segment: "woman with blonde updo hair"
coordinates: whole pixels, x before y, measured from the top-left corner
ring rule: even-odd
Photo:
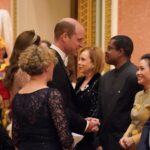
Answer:
[[[16,147],[20,150],[64,150],[62,149],[68,150],[72,150],[73,139],[70,130],[69,130],[63,106],[62,97],[59,91],[53,88],[46,86],[48,81],[52,80],[53,72],[53,68],[57,61],[54,52],[46,47],[39,47],[35,45],[29,47],[20,55],[19,60],[19,67],[25,72],[30,75],[30,80],[14,97],[12,101],[12,137]]]

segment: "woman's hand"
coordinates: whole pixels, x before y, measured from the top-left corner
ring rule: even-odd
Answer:
[[[121,146],[122,147],[125,149],[127,149],[127,146],[125,141],[126,137],[122,137],[119,142],[119,143]]]
[[[134,143],[134,142],[132,138],[133,137],[122,137],[119,142],[121,146],[125,149],[127,149],[133,145]]]

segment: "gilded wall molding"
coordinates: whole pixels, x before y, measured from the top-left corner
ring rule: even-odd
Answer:
[[[95,45],[95,37],[96,21],[96,1],[94,0],[78,0],[78,19],[85,28],[85,46],[91,46]]]
[[[105,28],[104,41],[104,48],[106,51],[108,44],[108,43],[111,37],[111,0],[105,0],[105,20],[104,21],[105,25],[104,23]],[[104,70],[104,72],[108,72],[106,71],[110,70],[110,65],[107,65],[106,63]]]
[[[111,0],[105,0],[105,48],[107,48],[108,43],[111,37]]]

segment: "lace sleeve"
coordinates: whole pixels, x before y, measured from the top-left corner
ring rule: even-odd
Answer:
[[[52,114],[52,118],[56,127],[56,129],[57,129],[60,140],[61,143],[63,148],[66,150],[71,150],[71,149],[73,142],[73,138],[70,131],[68,127],[68,125],[65,114],[63,106],[63,102],[62,97],[59,91],[57,90],[52,90],[54,91],[50,92],[49,101],[48,101],[51,114]]]
[[[14,115],[12,115],[12,138],[15,145],[15,146],[19,146],[18,145],[20,138],[20,133],[19,135],[20,130],[21,130],[19,125]]]

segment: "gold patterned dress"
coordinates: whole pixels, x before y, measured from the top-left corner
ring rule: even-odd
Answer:
[[[135,97],[135,100],[134,105],[131,111],[131,121],[132,119],[131,123],[128,128],[124,135],[124,136],[128,137],[132,137],[133,141],[134,141],[135,145],[130,148],[135,150],[136,150],[137,145],[139,142],[141,135],[142,130],[145,123],[149,118],[150,116],[150,89],[145,91],[144,90],[137,93]]]

